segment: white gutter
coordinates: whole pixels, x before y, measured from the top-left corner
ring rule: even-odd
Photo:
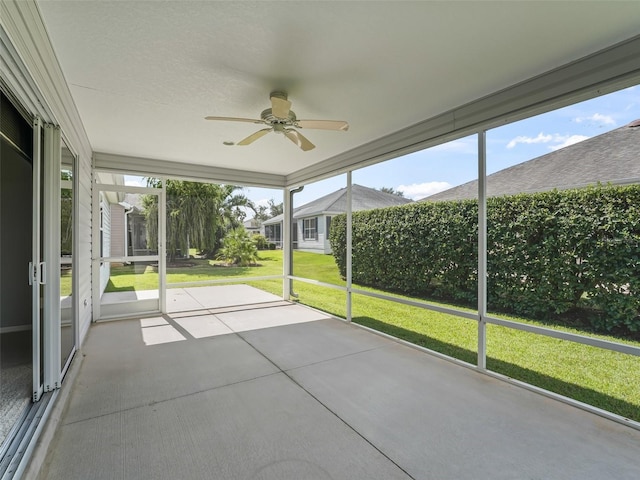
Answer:
[[[127,203],[123,201],[123,202],[118,203],[125,208],[124,215],[124,247],[125,247],[123,256],[126,257],[128,256],[128,215],[134,210],[134,206]]]

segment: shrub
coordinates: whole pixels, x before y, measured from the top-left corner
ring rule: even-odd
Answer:
[[[246,266],[257,263],[258,255],[256,246],[243,226],[229,231],[223,240],[223,245],[218,254],[217,258],[221,259],[230,264],[242,266]]]
[[[491,198],[487,200],[488,300],[490,308],[536,318],[544,318],[565,313],[577,307],[586,306],[602,313],[593,316],[593,326],[601,331],[624,330],[634,332],[640,331],[640,192],[640,186],[612,187],[599,186],[576,190],[556,191]],[[353,282],[387,290],[454,301],[472,305],[477,300],[477,202],[472,200],[430,203],[426,202],[353,213]],[[346,275],[346,216],[333,217],[329,240],[342,276]]]
[[[255,245],[258,250],[265,250],[269,248],[269,243],[264,235],[258,234],[254,234],[251,238]]]

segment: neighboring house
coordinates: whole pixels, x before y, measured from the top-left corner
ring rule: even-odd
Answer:
[[[245,230],[251,235],[255,235],[260,234],[262,229],[262,225],[260,221],[254,218],[244,221],[243,223]]]
[[[146,220],[142,205],[141,194],[124,194],[123,199],[117,203],[110,204],[111,214],[111,236],[110,255],[116,257],[123,256],[149,255],[150,253],[147,244]]]
[[[125,257],[139,255],[149,255],[150,251],[147,246],[146,221],[142,208],[141,195],[116,192],[102,191],[100,195],[100,218],[99,222],[100,234],[100,257]],[[102,262],[100,268],[100,291],[104,292],[110,277],[110,270],[111,262]],[[109,181],[115,185],[124,185],[124,176],[118,175],[100,174],[101,181]]]
[[[546,191],[555,189],[562,190],[584,187],[600,183],[619,185],[640,183],[640,119],[627,125],[567,147],[499,171],[487,177],[487,197]],[[456,200],[477,198],[478,181],[474,180],[425,198],[419,201],[437,201]]]
[[[329,235],[332,217],[346,212],[347,204],[347,189],[343,188],[327,195],[294,209],[293,214],[292,232],[293,246],[298,249],[318,253],[331,254]],[[412,202],[412,200],[370,188],[354,184],[352,188],[352,211],[366,210],[401,205]],[[282,247],[282,229],[283,215],[279,215],[263,222],[266,237],[268,241],[275,243],[278,247]]]
[[[118,219],[117,211],[114,212],[113,206],[124,200],[125,193],[105,191],[99,193],[99,234],[100,238],[99,257],[109,257],[113,256],[112,239],[119,228],[122,229],[121,222],[115,221],[115,226],[113,221],[114,213]],[[104,261],[100,261],[100,287],[99,291],[103,294],[110,277],[110,262]],[[117,185],[124,185],[124,176],[100,173],[95,175],[99,180]]]

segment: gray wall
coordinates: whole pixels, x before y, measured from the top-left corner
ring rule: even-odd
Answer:
[[[0,322],[2,328],[31,325],[31,313],[32,309],[31,288],[28,283],[28,264],[31,260],[32,234],[32,165],[3,140],[0,140]]]

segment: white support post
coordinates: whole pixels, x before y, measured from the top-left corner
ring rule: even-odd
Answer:
[[[167,313],[166,298],[166,260],[167,256],[166,247],[166,178],[161,179],[162,185],[158,200],[158,230],[157,234],[158,242],[158,251],[159,295],[159,308],[162,313]]]
[[[96,184],[96,172],[94,166],[94,161],[92,158],[92,171],[91,194],[92,198],[91,211],[92,211],[91,218],[92,231],[91,238],[91,257],[92,261],[91,276],[92,280],[91,284],[92,288],[92,322],[99,320],[101,316],[101,287],[100,283],[101,257],[101,252],[100,247],[101,243],[100,206],[100,199],[101,193]]]
[[[347,194],[346,217],[346,286],[347,290],[346,297],[346,320],[351,323],[352,319],[352,173],[350,170],[347,174]]]
[[[487,213],[486,190],[486,131],[478,132],[478,338],[477,365],[479,369],[486,370],[486,330],[487,300]]]
[[[284,300],[290,300],[290,297],[292,282],[287,276],[292,274],[292,253],[291,230],[291,223],[292,197],[290,189],[285,188],[283,191],[283,217],[281,237],[282,239],[283,261],[283,287],[282,295]]]

